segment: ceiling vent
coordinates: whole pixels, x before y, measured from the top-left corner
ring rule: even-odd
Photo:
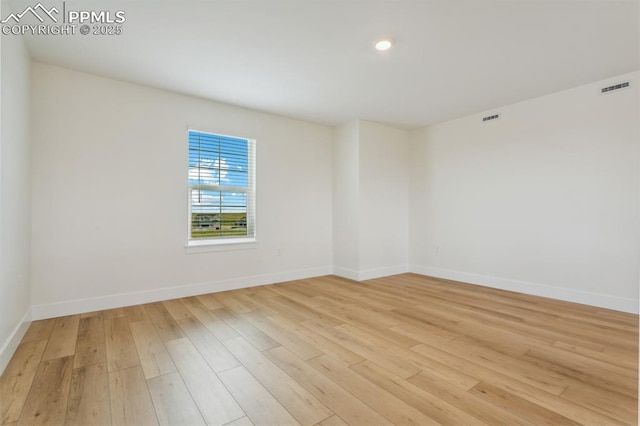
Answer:
[[[487,116],[482,118],[483,123],[484,122],[498,119],[499,117],[500,119],[500,114],[495,114],[493,115]]]
[[[600,94],[604,94],[617,90],[627,88],[630,86],[630,83],[631,82],[628,81],[614,85],[606,87],[600,89]]]

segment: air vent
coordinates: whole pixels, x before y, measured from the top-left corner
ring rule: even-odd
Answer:
[[[494,115],[483,117],[482,120],[484,122],[494,120],[500,118],[500,114],[494,114]]]
[[[609,92],[629,87],[631,82],[627,81],[625,82],[614,85],[602,88],[601,89],[601,94],[609,93]]]

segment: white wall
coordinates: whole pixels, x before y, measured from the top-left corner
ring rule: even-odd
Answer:
[[[408,271],[408,132],[377,123],[360,120],[356,120],[337,127],[334,132],[333,172],[334,184],[334,274],[357,280],[361,280],[400,273]]]
[[[39,317],[158,299],[325,274],[332,270],[332,128],[229,106],[42,64],[34,64],[32,75],[33,111],[33,188],[32,291],[35,317]],[[187,127],[208,131],[257,139],[257,249],[193,254],[185,253],[187,230]]]
[[[359,120],[334,129],[36,63],[32,68],[33,207],[32,212],[32,302],[36,318],[330,273],[362,279],[410,271],[626,310],[637,309],[638,254],[638,97],[636,72],[632,89],[604,96],[597,95],[598,83],[501,108],[502,119],[482,124],[480,114],[410,132]],[[187,234],[186,127],[258,139],[258,249],[189,254],[184,249]]]
[[[359,231],[359,189],[360,185],[359,178],[359,121],[353,121],[334,128],[333,141],[333,264],[335,273],[356,280],[360,262],[359,245],[360,238]]]
[[[31,201],[30,180],[29,107],[29,84],[30,62],[26,48],[21,38],[12,36],[1,36],[1,59],[2,63],[0,125],[1,129],[0,144],[0,374],[4,369],[26,329],[30,316],[30,207]],[[2,8],[6,13],[6,5],[3,1]]]
[[[359,220],[360,234],[360,267],[361,279],[365,279],[407,272],[408,258],[408,207],[409,203],[408,192],[408,133],[382,124],[365,121],[360,121],[360,166],[359,170],[360,192],[360,216]]]
[[[637,311],[639,262],[639,199],[640,141],[638,72],[626,75],[429,127],[412,133],[411,156],[410,261],[415,272],[629,311]],[[631,88],[599,96],[599,87],[632,79]],[[480,117],[497,111],[503,116],[495,121],[483,123]]]

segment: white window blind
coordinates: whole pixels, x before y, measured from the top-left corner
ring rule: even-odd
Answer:
[[[189,241],[195,241],[246,238],[255,238],[255,140],[220,135],[189,130],[188,134],[189,148],[189,174],[188,178],[190,195],[189,206]]]

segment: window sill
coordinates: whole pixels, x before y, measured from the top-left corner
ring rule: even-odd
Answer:
[[[189,241],[185,247],[186,254],[197,253],[214,252],[227,251],[244,250],[255,249],[258,247],[258,241],[254,238],[239,238],[235,239],[214,240],[198,241]]]

